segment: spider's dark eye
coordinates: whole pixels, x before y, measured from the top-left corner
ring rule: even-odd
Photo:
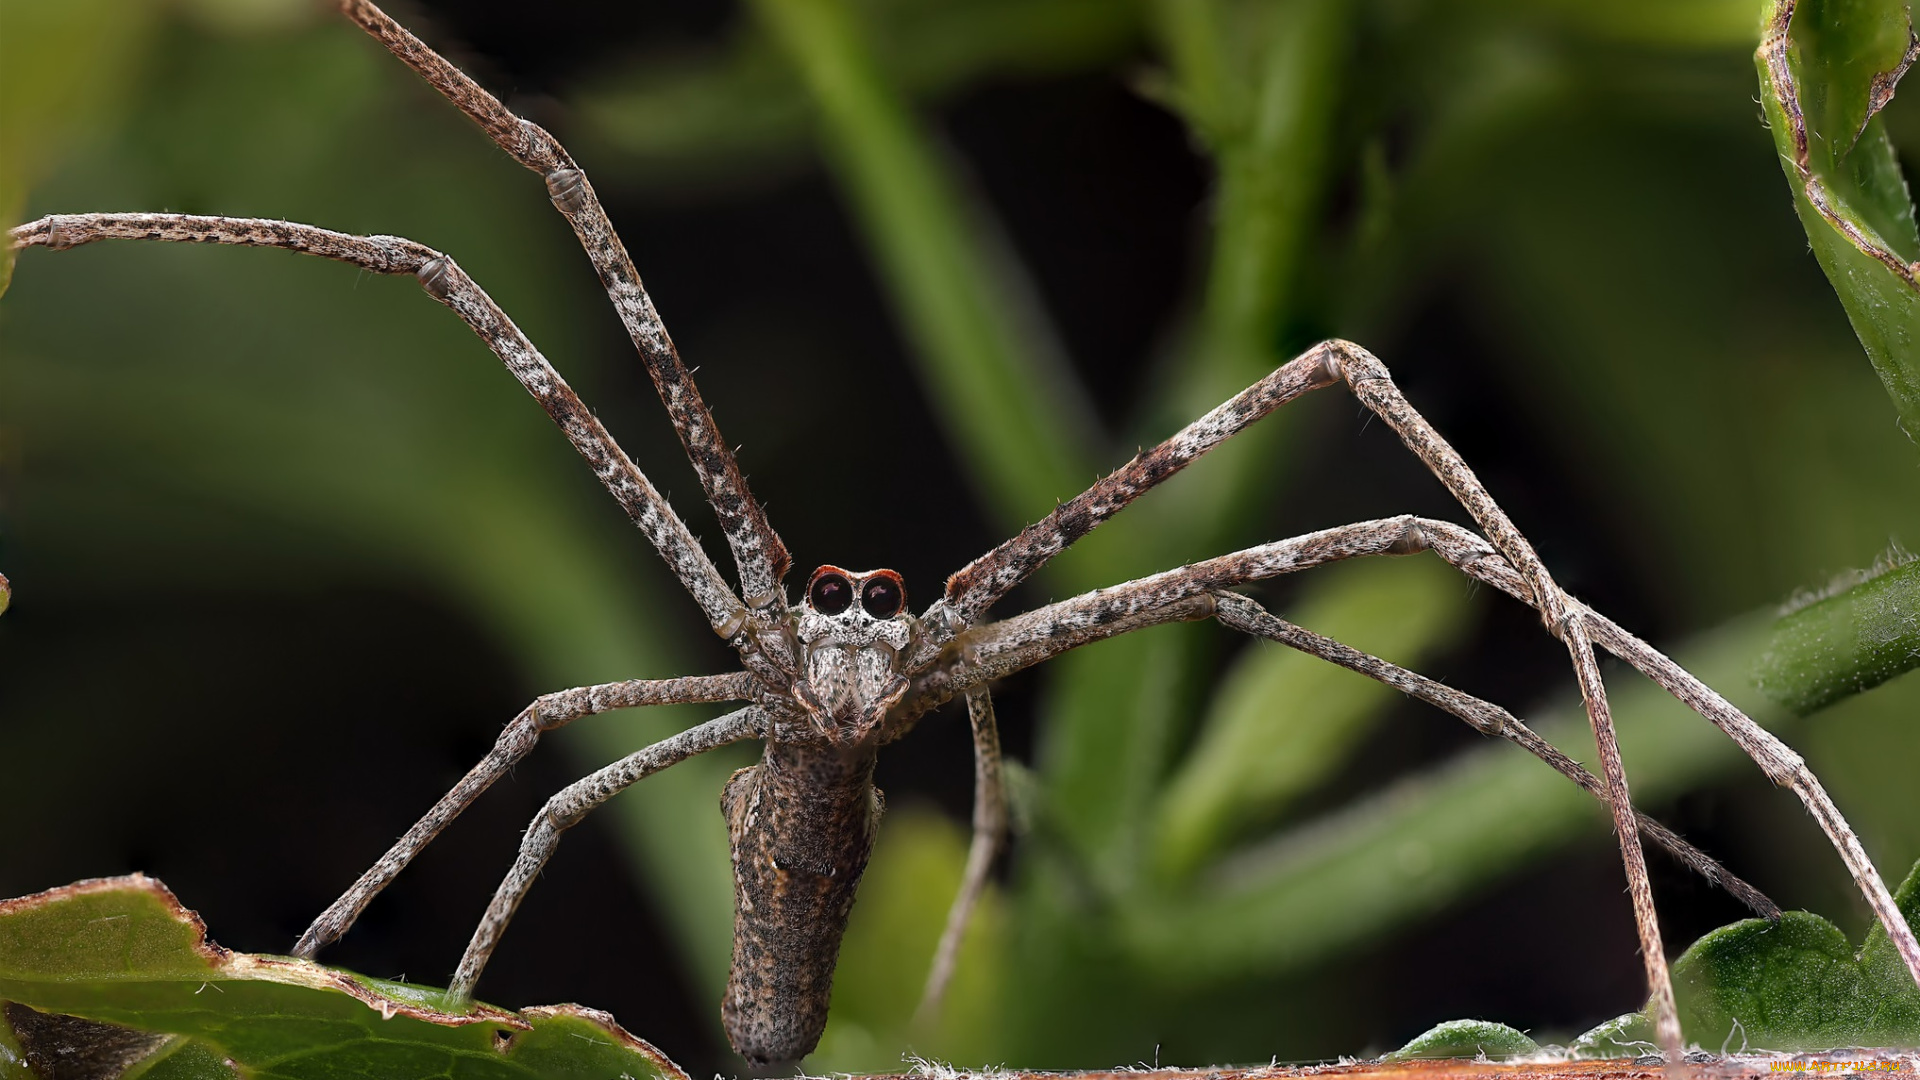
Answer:
[[[814,610],[825,615],[837,615],[847,610],[853,600],[853,587],[848,579],[836,573],[818,575],[809,586],[808,602]]]
[[[891,618],[901,610],[904,604],[904,593],[898,582],[888,576],[876,576],[867,581],[862,589],[861,604],[867,614],[877,619]]]

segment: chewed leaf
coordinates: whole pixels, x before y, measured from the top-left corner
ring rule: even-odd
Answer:
[[[1773,0],[1757,57],[1765,113],[1814,253],[1848,313],[1851,323],[1912,435],[1920,435],[1920,284],[1913,263],[1920,258],[1920,234],[1897,156],[1877,115],[1914,59],[1916,44],[1907,0]]]
[[[1530,1054],[1540,1049],[1536,1042],[1521,1031],[1503,1024],[1479,1020],[1457,1020],[1442,1023],[1417,1036],[1400,1049],[1384,1056],[1383,1061],[1465,1057],[1499,1059]]]
[[[87,881],[0,904],[0,1076],[117,1076],[131,1068],[154,1080],[243,1076],[253,1078],[374,1077],[603,1078],[609,1076],[685,1080],[685,1074],[655,1048],[625,1032],[605,1013],[570,1005],[530,1008],[516,1013],[478,1004],[460,1012],[447,1008],[444,991],[378,980],[300,960],[230,952],[207,939],[204,924],[158,881],[138,875]]]

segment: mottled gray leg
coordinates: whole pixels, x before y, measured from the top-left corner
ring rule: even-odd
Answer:
[[[367,906],[406,866],[481,794],[531,752],[542,734],[579,718],[614,709],[652,705],[751,699],[755,684],[745,672],[718,676],[694,676],[664,680],[636,680],[582,687],[541,696],[508,722],[491,751],[341,896],[312,922],[292,949],[295,956],[310,959],[349,930]]]
[[[131,239],[278,248],[344,262],[378,274],[413,274],[428,294],[454,312],[480,337],[545,411],[653,545],[720,635],[742,644],[750,618],[747,611],[683,521],[542,354],[494,301],[450,257],[414,241],[392,236],[360,236],[287,221],[172,214],[92,213],[49,216],[14,227],[6,236],[10,248],[44,247],[55,252],[102,240]]]
[[[1546,627],[1566,646],[1595,739],[1636,923],[1657,1038],[1670,1060],[1679,1060],[1681,1031],[1661,933],[1605,687],[1584,620],[1584,611],[1557,585],[1533,548],[1454,449],[1401,394],[1384,364],[1362,347],[1336,339],[1323,344],[1326,365],[1347,383],[1352,393],[1391,428],[1474,519],[1493,546],[1527,583]]]
[[[721,526],[739,568],[741,588],[756,623],[743,638],[736,632],[722,633],[743,651],[764,653],[790,673],[793,661],[778,625],[787,608],[780,580],[790,565],[789,554],[749,490],[729,443],[723,438],[584,172],[551,133],[519,116],[368,0],[339,0],[341,11],[476,123],[509,157],[543,177],[551,200],[573,228],[652,379]]]
[[[993,679],[1004,677],[1086,644],[1151,626],[1216,617],[1235,629],[1276,640],[1380,680],[1462,718],[1480,730],[1515,741],[1588,790],[1603,793],[1598,780],[1499,707],[1280,620],[1249,599],[1201,583],[1237,579],[1249,582],[1348,558],[1422,551],[1437,536],[1456,548],[1471,541],[1474,553],[1461,561],[1490,560],[1475,576],[1500,584],[1492,575],[1496,564],[1518,586],[1518,577],[1486,542],[1466,529],[1427,519],[1403,516],[1340,527],[1265,545],[1078,596],[964,633],[945,665],[929,669],[916,681],[917,698],[908,711],[916,714]],[[1658,823],[1636,813],[1636,827],[1706,879],[1722,886],[1763,917],[1777,917],[1778,909],[1765,896]]]
[[[1723,730],[1775,783],[1793,790],[1825,833],[1903,960],[1916,984],[1920,984],[1920,943],[1853,830],[1801,756],[1677,663],[1606,617],[1580,605],[1595,642],[1639,670],[1688,707]],[[1453,524],[1422,520],[1422,526],[1437,554],[1469,575],[1537,607],[1531,586],[1484,538]]]
[[[1605,804],[1608,795],[1598,779],[1503,708],[1286,621],[1245,596],[1224,592],[1215,594],[1217,620],[1225,626],[1284,645],[1364,675],[1454,715],[1482,733],[1517,743]],[[1777,921],[1781,910],[1763,893],[1653,819],[1636,811],[1639,831],[1712,884],[1720,886],[1761,917]]]
[[[632,754],[562,789],[536,814],[524,838],[517,859],[493,897],[464,954],[449,988],[450,999],[457,1005],[470,1000],[475,985],[512,916],[558,844],[561,834],[584,818],[586,814],[642,778],[716,747],[760,736],[765,732],[765,714],[759,706],[750,706],[709,721]]]
[[[961,886],[952,904],[916,1013],[915,1027],[923,1027],[937,1017],[968,926],[1005,837],[1008,819],[996,719],[989,691],[983,683],[966,694],[974,751],[976,779],[971,843]]]
[[[1133,500],[1186,467],[1191,462],[1298,396],[1338,381],[1334,366],[1325,362],[1331,346],[1325,343],[1305,352],[1154,447],[1140,452],[1124,465],[950,577],[943,598],[927,613],[941,643],[943,627],[971,625],[1005,594],[1064,549],[1121,511]]]

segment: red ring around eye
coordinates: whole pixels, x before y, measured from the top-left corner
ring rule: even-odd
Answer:
[[[816,570],[808,587],[807,602],[815,611],[828,616],[841,614],[848,609],[854,599],[854,591],[851,580],[835,567],[824,566]]]
[[[888,619],[899,613],[905,605],[905,597],[903,585],[897,574],[890,571],[879,571],[867,579],[861,590],[861,602],[863,610],[872,617],[878,619]]]

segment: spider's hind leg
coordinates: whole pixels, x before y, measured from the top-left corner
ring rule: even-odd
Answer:
[[[960,888],[952,904],[914,1018],[914,1027],[922,1029],[938,1016],[968,926],[1005,839],[1009,821],[997,724],[989,689],[982,683],[966,693],[974,752],[976,779],[970,848]]]
[[[1216,620],[1229,628],[1278,643],[1374,679],[1451,714],[1483,733],[1515,742],[1605,804],[1608,795],[1598,779],[1503,708],[1299,626],[1272,614],[1252,599],[1232,592],[1215,593]],[[1652,818],[1635,811],[1639,831],[1707,881],[1726,890],[1757,915],[1770,921],[1780,919],[1782,912],[1770,898]]]

